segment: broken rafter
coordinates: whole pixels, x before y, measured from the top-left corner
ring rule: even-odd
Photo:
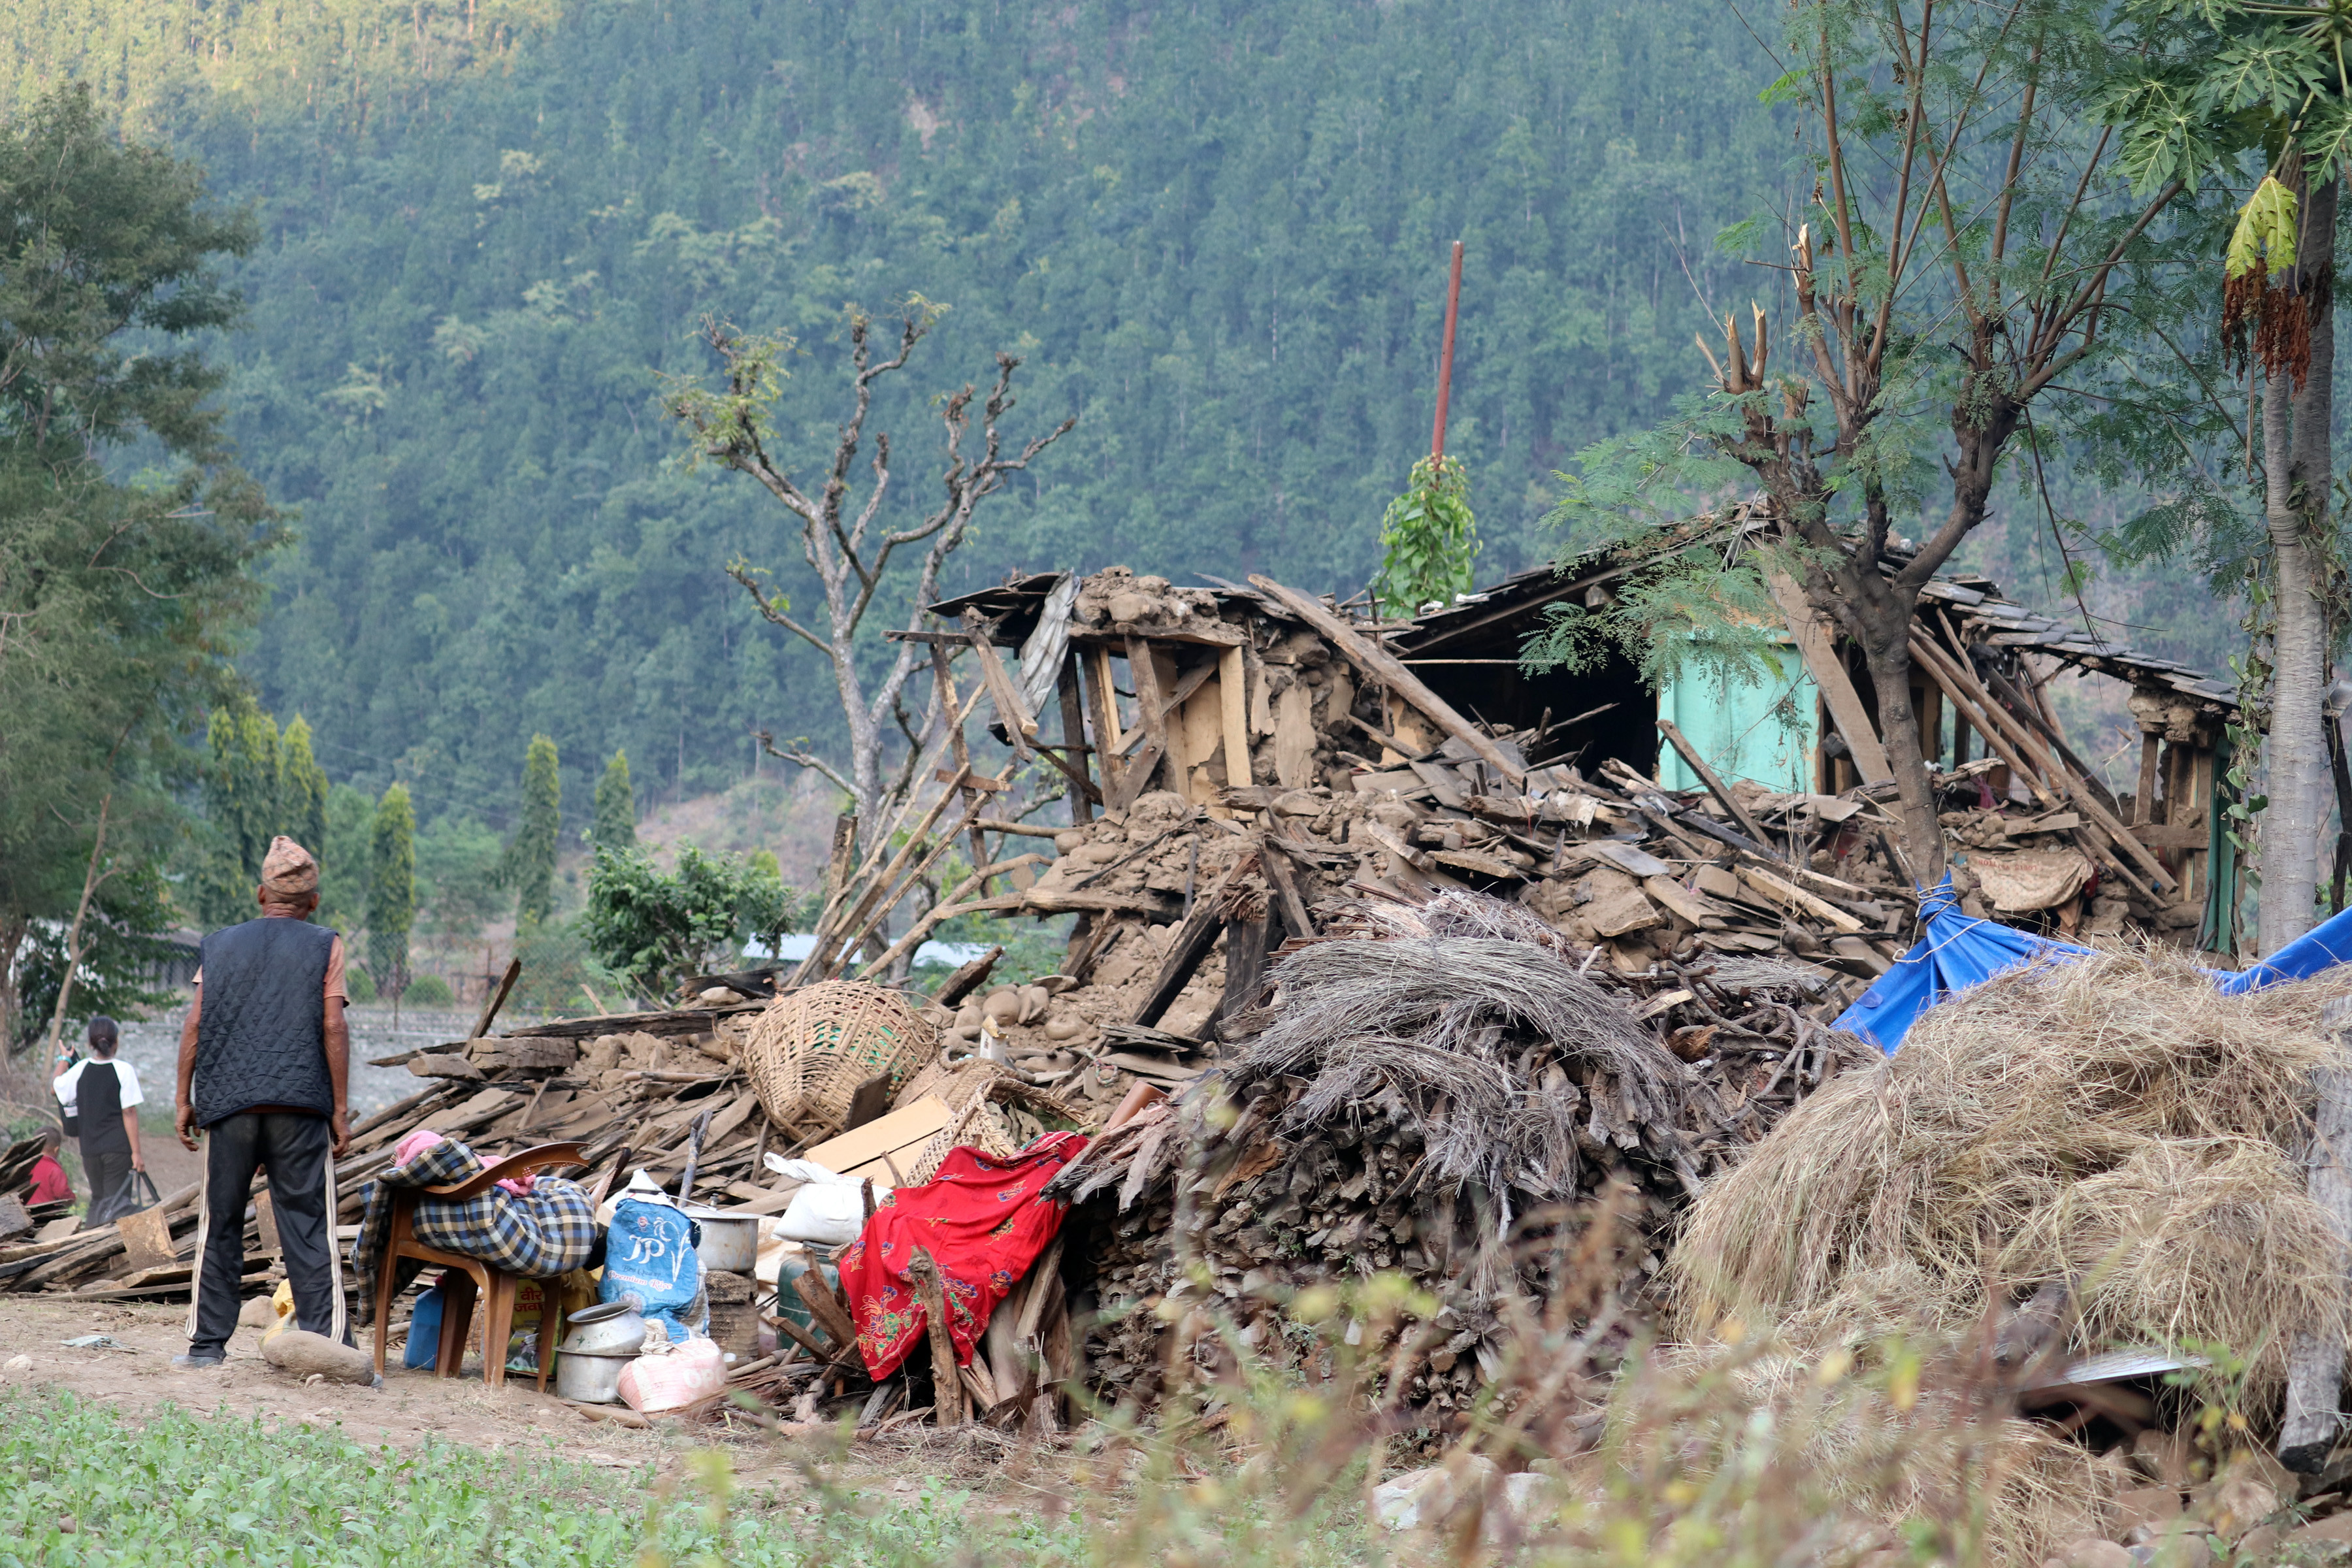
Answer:
[[[1526,768],[1510,761],[1483,728],[1472,724],[1434,693],[1393,656],[1370,645],[1328,608],[1299,593],[1262,575],[1252,574],[1250,584],[1273,596],[1318,632],[1363,673],[1387,686],[1516,785],[1524,785]]]

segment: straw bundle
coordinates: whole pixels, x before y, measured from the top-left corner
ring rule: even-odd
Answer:
[[[845,1126],[852,1097],[863,1082],[887,1072],[894,1092],[936,1051],[936,1032],[904,997],[893,991],[860,982],[833,981],[807,986],[782,996],[758,1016],[742,1037],[741,1055],[747,1076],[769,1118],[778,1126],[802,1134],[838,1132]]]
[[[2075,1294],[2075,1346],[2207,1340],[2252,1357],[2258,1397],[2280,1386],[2287,1342],[2296,1331],[2343,1331],[2326,1281],[2343,1272],[2342,1249],[2305,1191],[2301,1155],[2313,1101],[2312,1069],[2337,1049],[2317,1033],[2322,1006],[2352,989],[2345,973],[2227,999],[2185,959],[2152,952],[2112,953],[2003,977],[1923,1016],[1899,1053],[1875,1070],[1839,1077],[1786,1121],[1694,1206],[1668,1276],[1686,1326],[1698,1331],[1727,1315],[1773,1324],[1798,1344],[1861,1340],[1903,1329],[1965,1334],[2045,1284],[2066,1283]]]

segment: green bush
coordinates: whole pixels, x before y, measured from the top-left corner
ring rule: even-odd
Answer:
[[[364,968],[352,963],[346,970],[346,988],[350,1002],[354,1005],[373,1004],[379,999],[379,993],[373,978]]]
[[[447,981],[438,975],[422,974],[411,981],[402,994],[403,1005],[413,1006],[447,1006],[455,1002],[454,993]]]
[[[628,983],[599,962],[578,921],[551,920],[544,922],[527,922],[518,931],[512,953],[523,965],[508,1006],[507,1016],[598,1014],[625,1006]]]
[[[772,943],[789,925],[800,900],[786,885],[772,854],[762,851],[750,856],[708,855],[689,843],[679,847],[676,874],[663,874],[640,847],[596,847],[581,929],[598,960],[647,998],[661,998],[679,980],[693,973],[737,970],[745,940],[759,936]]]

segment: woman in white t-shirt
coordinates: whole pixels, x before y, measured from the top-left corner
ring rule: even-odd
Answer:
[[[90,1195],[85,1226],[100,1226],[138,1208],[132,1175],[144,1171],[136,1109],[143,1100],[134,1067],[115,1058],[120,1034],[114,1019],[101,1016],[91,1018],[87,1031],[92,1057],[68,1065],[60,1064],[52,1086],[66,1115],[78,1120],[83,1164]]]

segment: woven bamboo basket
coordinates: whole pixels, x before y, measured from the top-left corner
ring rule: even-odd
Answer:
[[[904,1164],[905,1184],[915,1185],[929,1181],[952,1148],[968,1144],[1001,1159],[1016,1153],[1047,1131],[1080,1126],[1084,1119],[1075,1108],[1046,1090],[1031,1086],[997,1064],[971,1058],[952,1067],[935,1061],[916,1077],[900,1094],[900,1104],[908,1104],[927,1094],[940,1098],[955,1112],[950,1124],[925,1144]]]
[[[855,1091],[865,1081],[887,1071],[894,1094],[937,1053],[936,1030],[900,993],[861,982],[829,980],[782,995],[758,1016],[743,1037],[742,1058],[751,1084],[769,1118],[781,1128],[803,1135],[835,1133],[843,1130]]]

